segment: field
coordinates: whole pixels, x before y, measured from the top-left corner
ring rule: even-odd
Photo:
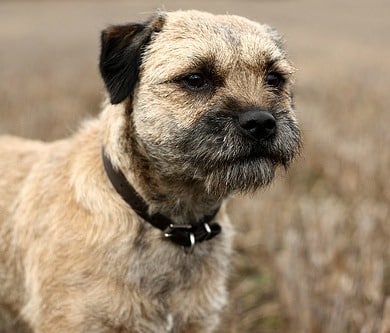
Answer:
[[[169,10],[193,8],[215,12],[239,14],[274,26],[284,35],[288,51],[297,69],[296,102],[297,114],[304,132],[304,151],[288,174],[281,172],[273,185],[253,196],[232,198],[230,211],[237,229],[234,262],[230,283],[231,296],[219,333],[297,333],[390,332],[390,43],[390,2],[385,0],[325,1],[295,0],[264,1],[256,0],[196,1],[176,2],[172,0],[84,1],[65,1],[0,1],[0,132],[47,140],[62,138],[76,129],[81,120],[97,114],[103,95],[103,86],[98,73],[99,31],[109,24],[143,19],[157,7]],[[0,333],[22,332],[22,329],[10,328],[12,323],[0,314]]]

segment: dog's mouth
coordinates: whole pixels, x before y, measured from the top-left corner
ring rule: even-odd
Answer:
[[[250,149],[243,147],[243,149],[228,153],[224,156],[220,156],[214,159],[212,163],[208,163],[214,167],[226,165],[235,165],[237,164],[242,165],[256,163],[264,163],[262,162],[270,163],[275,166],[288,164],[288,162],[281,156],[268,150],[256,149]]]
[[[289,158],[284,151],[278,150],[278,147],[275,147],[275,139],[270,139],[266,141],[258,142],[246,138],[242,138],[242,143],[239,148],[230,153],[232,154],[230,159],[233,163],[239,161],[251,161],[262,160],[266,159],[271,161],[276,164],[284,164],[288,162]]]

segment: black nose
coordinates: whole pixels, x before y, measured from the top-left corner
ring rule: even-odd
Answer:
[[[276,121],[272,114],[266,111],[260,110],[247,110],[249,111],[240,112],[238,117],[238,121],[241,128],[244,134],[257,140],[262,139],[266,139],[275,134],[276,130]]]

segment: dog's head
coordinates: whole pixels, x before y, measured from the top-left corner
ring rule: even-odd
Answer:
[[[112,104],[124,103],[131,127],[151,166],[173,179],[204,182],[207,191],[222,195],[235,191],[250,191],[268,183],[272,180],[277,165],[287,167],[300,149],[300,132],[294,115],[292,93],[293,69],[286,57],[279,35],[270,27],[256,23],[241,17],[225,15],[218,16],[194,11],[157,14],[144,24],[131,24],[111,27],[103,31],[100,69]]]

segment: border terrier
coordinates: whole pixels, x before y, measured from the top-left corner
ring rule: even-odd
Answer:
[[[287,168],[300,148],[300,132],[294,115],[292,94],[293,72],[278,34],[271,28],[238,16],[216,15],[194,11],[179,11],[170,13],[157,12],[146,23],[109,26],[101,35],[100,71],[107,90],[107,99],[100,117],[87,122],[70,138],[50,143],[45,143],[8,136],[0,138],[0,303],[18,316],[35,332],[102,332],[185,332],[214,332],[227,299],[226,285],[233,231],[222,204],[230,194],[251,192],[270,183],[278,166]]]

